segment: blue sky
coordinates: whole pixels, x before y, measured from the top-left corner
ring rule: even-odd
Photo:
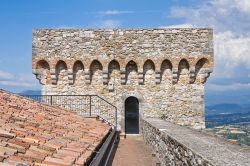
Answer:
[[[38,82],[35,77],[31,72],[31,57],[32,29],[35,28],[148,28],[171,27],[210,27],[214,28],[215,59],[215,68],[206,85],[206,92],[207,104],[230,103],[250,104],[250,0],[167,0],[100,0],[35,0],[2,0],[0,3],[0,88],[14,92],[18,92],[29,89],[35,90],[40,88]]]

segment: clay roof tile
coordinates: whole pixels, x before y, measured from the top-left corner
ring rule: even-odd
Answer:
[[[93,118],[84,118],[72,112],[66,111],[58,108],[52,107],[5,92],[0,90],[0,164],[7,165],[14,165],[18,164],[44,166],[45,165],[83,165],[86,160],[90,157],[96,147],[107,133],[108,133],[111,127]]]

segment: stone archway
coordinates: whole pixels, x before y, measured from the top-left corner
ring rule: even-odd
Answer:
[[[129,97],[125,100],[125,133],[128,134],[139,134],[139,100],[135,97],[131,97],[133,96]]]

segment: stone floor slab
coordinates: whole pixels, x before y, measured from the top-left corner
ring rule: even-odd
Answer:
[[[156,166],[156,159],[152,156],[152,152],[148,145],[145,144],[141,135],[130,135],[125,138],[127,139],[120,139],[114,158],[113,163],[112,161],[112,166]]]

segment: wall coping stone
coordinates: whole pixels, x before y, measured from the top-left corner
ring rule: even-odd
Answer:
[[[225,166],[237,165],[244,166],[249,166],[250,160],[250,148],[246,146],[236,144],[229,141],[223,138],[213,135],[196,130],[183,126],[175,124],[156,118],[145,118],[143,120],[150,124],[153,127],[158,129],[158,131],[175,140],[179,143],[183,145],[192,151],[196,154],[200,156],[205,160],[209,162],[210,164],[218,166],[224,165]]]

